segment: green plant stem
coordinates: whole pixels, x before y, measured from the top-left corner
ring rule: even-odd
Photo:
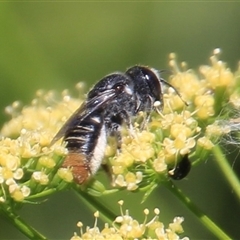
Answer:
[[[99,211],[101,219],[109,223],[112,223],[115,219],[118,216],[112,212],[108,207],[104,205],[100,202],[100,198],[97,198],[97,201],[96,198],[82,191],[80,193],[79,190],[76,190],[75,192],[79,198],[83,201],[85,205],[89,207],[92,211]]]
[[[30,239],[34,240],[38,239],[39,240],[46,240],[47,238],[40,233],[29,225],[22,219],[21,220],[20,216],[15,213],[10,209],[6,209],[2,208],[0,212],[1,213],[5,216],[7,220],[11,222],[17,229]]]
[[[225,239],[223,240],[233,239],[230,237],[217,226],[213,221],[196,206],[185,194],[170,181],[166,181],[165,184],[166,187],[183,203],[194,215],[198,217],[198,218],[206,228],[214,234],[217,238],[218,239]]]
[[[225,156],[221,149],[217,144],[212,150],[212,151],[217,162],[222,172],[226,178],[228,182],[232,188],[239,199],[240,201],[240,184],[239,180],[233,170]]]
[[[31,195],[25,199],[28,201],[29,200],[36,200],[36,199],[45,197],[53,194],[58,191],[56,188],[51,188],[53,189],[48,189],[36,194],[32,195]]]

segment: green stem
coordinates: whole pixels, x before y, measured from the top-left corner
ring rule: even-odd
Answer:
[[[217,144],[213,149],[212,151],[217,162],[222,172],[226,178],[228,182],[232,188],[239,199],[240,201],[240,184],[239,180],[233,170],[221,149]]]
[[[213,221],[196,206],[185,194],[170,181],[166,181],[165,184],[165,185],[181,202],[196,216],[197,216],[201,223],[206,226],[206,228],[214,234],[218,239],[222,239],[226,240],[229,239],[233,239],[230,237],[217,226]]]
[[[75,192],[79,198],[83,201],[85,205],[89,207],[92,211],[99,211],[101,219],[109,223],[112,223],[115,219],[118,216],[112,212],[107,206],[100,203],[100,199],[99,197],[96,201],[96,197],[94,197],[82,191],[80,193],[79,190],[76,190]]]
[[[53,189],[48,189],[33,195],[31,195],[25,199],[27,201],[32,200],[36,200],[36,199],[45,197],[53,194],[58,191],[56,188],[51,188]]]
[[[34,240],[38,239],[39,240],[46,240],[47,238],[40,233],[29,225],[22,219],[21,220],[20,216],[13,212],[12,211],[11,209],[6,209],[2,208],[1,211],[6,218],[21,232],[30,239]]]

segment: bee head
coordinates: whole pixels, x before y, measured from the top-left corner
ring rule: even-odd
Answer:
[[[138,102],[138,109],[135,111],[151,111],[156,101],[160,103],[162,108],[163,104],[163,95],[162,90],[161,79],[159,75],[159,72],[152,68],[151,68],[144,66],[136,66],[129,68],[126,72],[127,75],[130,76],[134,83],[134,92],[137,96]]]

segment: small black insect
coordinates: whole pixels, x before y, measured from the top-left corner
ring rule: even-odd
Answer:
[[[163,99],[162,82],[172,87],[169,83],[167,83],[160,77],[159,72],[154,69],[144,66],[133,66],[124,73],[118,72],[106,76],[97,83],[89,92],[86,100],[83,104],[67,121],[52,140],[52,144],[62,137],[69,152],[64,161],[62,166],[71,168],[75,182],[79,184],[86,182],[89,177],[95,174],[101,165],[107,143],[107,137],[111,135],[115,136],[119,143],[119,149],[121,144],[121,134],[120,130],[123,123],[127,125],[128,128],[132,128],[133,117],[137,115],[140,111],[146,112],[148,117],[144,122],[148,122],[150,113],[154,110],[160,112],[163,106]],[[180,94],[175,90],[178,95]]]
[[[191,169],[191,162],[188,157],[188,154],[187,154],[183,156],[183,157],[177,164],[174,168],[174,169],[169,170],[168,176],[169,175],[172,179],[176,180],[180,180],[186,177],[190,171]]]

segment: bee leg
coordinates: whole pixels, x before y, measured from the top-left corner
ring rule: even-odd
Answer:
[[[147,111],[146,115],[143,120],[140,127],[140,131],[144,131],[142,130],[146,129],[147,125],[150,120],[150,113],[148,112]]]
[[[122,116],[118,115],[114,115],[116,116],[111,116],[113,117],[109,119],[105,119],[106,127],[108,130],[108,134],[116,139],[117,145],[117,150],[119,154],[121,147],[122,143],[121,128],[122,120]]]
[[[124,111],[122,111],[121,114],[121,118],[124,119],[127,126],[128,131],[130,136],[133,138],[137,137],[136,136],[136,133],[135,133],[131,118],[130,118],[128,113]]]
[[[119,154],[121,150],[122,143],[122,139],[121,132],[120,131],[116,131],[115,134],[115,136],[117,144],[117,153]]]
[[[122,137],[120,129],[120,128],[119,124],[118,126],[115,126],[112,130],[111,135],[116,139],[117,147],[117,153],[119,154],[121,150],[122,141]]]

